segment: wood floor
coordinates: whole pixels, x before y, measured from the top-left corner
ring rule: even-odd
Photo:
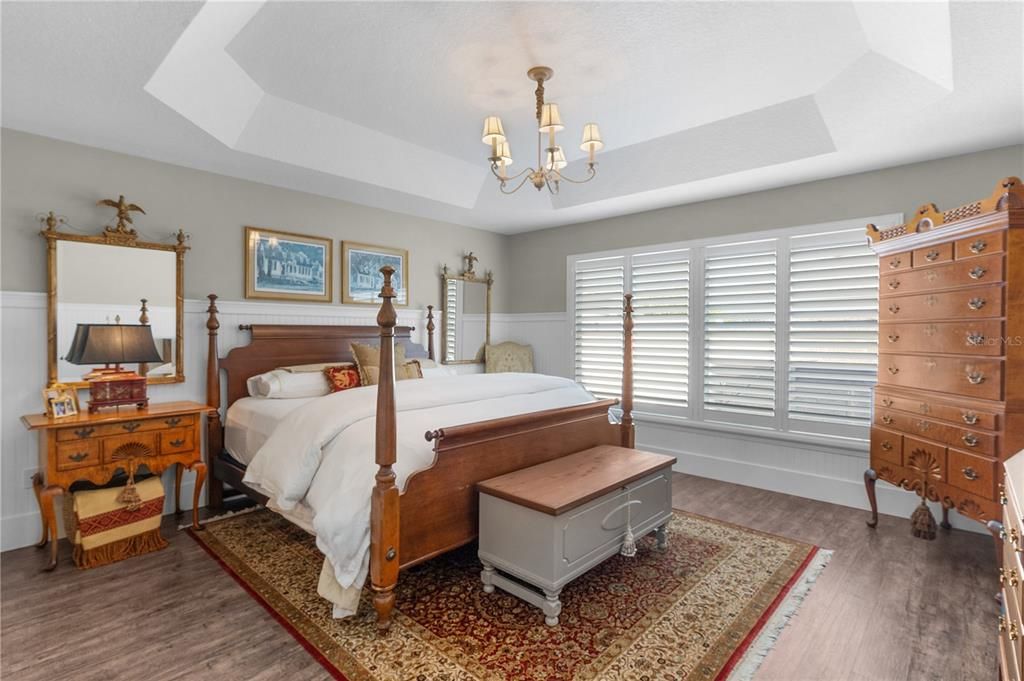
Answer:
[[[865,512],[770,492],[677,474],[674,484],[676,507],[834,549],[833,559],[759,671],[759,681],[920,680],[996,679],[996,604],[992,597],[998,588],[994,554],[988,535],[942,530],[934,542],[911,538],[907,519],[883,516],[877,531],[864,527]],[[265,679],[297,681],[328,677],[304,649],[228,576],[195,542],[168,523],[169,549],[96,570],[77,571],[65,559],[53,575],[37,572],[46,561],[43,552],[28,548],[2,554],[0,604],[0,677],[6,681],[217,680]]]

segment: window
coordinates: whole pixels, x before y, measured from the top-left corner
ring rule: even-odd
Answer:
[[[862,235],[852,240],[852,235],[841,233],[795,237],[791,240],[789,275],[788,418],[792,428],[819,430],[832,423],[841,426],[863,426],[870,411],[871,388],[875,382],[877,357],[878,258],[864,245]]]
[[[747,244],[714,246],[706,249],[704,282],[704,374],[703,407],[707,412],[721,412],[721,417],[728,415],[747,415],[754,419],[734,419],[746,422],[766,423],[775,416],[776,370],[776,316],[777,260],[775,240]]]
[[[461,335],[457,333],[457,323],[461,321],[457,317],[456,312],[458,305],[458,290],[459,280],[445,278],[444,328],[444,352],[443,357],[449,361],[459,357],[457,344]]]
[[[666,409],[678,411],[688,405],[689,323],[689,267],[688,250],[677,250],[636,255],[631,258],[630,277],[634,311],[633,355],[634,365],[634,395],[637,404],[659,405]]]
[[[595,395],[603,398],[620,396],[621,386],[623,336],[622,330],[624,283],[624,257],[613,257],[600,259],[578,261],[574,270],[574,314],[575,378]]]
[[[903,217],[892,215],[748,235],[741,238],[704,240],[568,258],[569,306],[574,325],[575,378],[600,398],[620,396],[622,363],[622,294],[628,291],[634,295],[634,391],[636,411],[695,421],[829,436],[867,438],[871,396],[877,368],[877,261],[864,236],[865,223],[895,224]]]

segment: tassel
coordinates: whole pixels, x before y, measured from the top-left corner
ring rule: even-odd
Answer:
[[[626,532],[621,550],[620,551],[620,555],[631,558],[636,555],[637,551],[634,535],[631,526],[627,524]]]
[[[127,511],[136,511],[142,506],[142,500],[136,488],[134,477],[135,470],[133,465],[129,466],[129,476],[126,484],[116,501],[126,504]]]
[[[937,532],[937,528],[935,519],[930,509],[923,498],[921,503],[914,512],[911,517],[912,534],[916,537],[928,540],[934,540]]]

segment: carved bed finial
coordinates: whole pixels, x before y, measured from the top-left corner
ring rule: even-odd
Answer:
[[[431,360],[435,360],[434,342],[434,332],[436,328],[433,313],[433,305],[427,305],[427,324],[426,324],[428,351],[428,358]]]

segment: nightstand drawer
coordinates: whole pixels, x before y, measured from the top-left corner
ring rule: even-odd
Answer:
[[[97,427],[97,434],[101,436],[113,436],[125,434],[132,434],[169,428],[163,419],[131,419],[114,424],[110,424]]]
[[[192,425],[195,421],[195,415],[179,415],[177,416],[172,416],[161,419],[158,422],[162,424],[164,427],[171,428],[187,427]]]
[[[59,442],[72,441],[77,441],[97,437],[99,433],[99,427],[83,425],[82,426],[57,430],[57,439]]]
[[[122,435],[107,437],[102,440],[102,455],[104,463],[108,463],[125,460],[131,458],[139,458],[157,455],[157,433],[141,433],[135,432]]]
[[[160,454],[166,454],[193,450],[194,445],[193,429],[183,429],[166,430],[159,433],[160,449]]]
[[[100,463],[99,450],[99,441],[92,439],[79,442],[69,442],[57,445],[56,465],[57,469],[62,471],[96,465]]]

